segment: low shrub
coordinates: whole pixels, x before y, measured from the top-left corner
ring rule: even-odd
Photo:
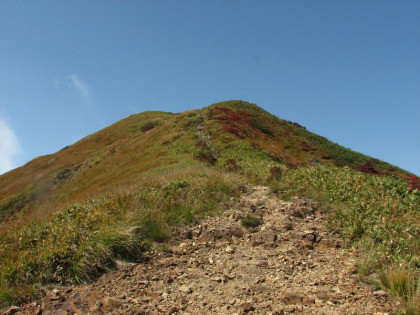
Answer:
[[[261,221],[259,218],[251,215],[247,215],[245,216],[240,218],[241,225],[246,228],[254,228],[260,226],[262,222]]]

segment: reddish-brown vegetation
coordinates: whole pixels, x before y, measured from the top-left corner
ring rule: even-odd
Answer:
[[[411,192],[415,190],[420,190],[420,177],[414,176],[410,176],[409,179],[410,179],[409,190]]]
[[[155,124],[151,122],[149,122],[147,123],[141,127],[141,131],[144,132],[148,131],[154,128],[155,126]]]
[[[253,116],[250,112],[240,110],[236,111],[227,108],[221,107],[214,107],[209,110],[209,116],[210,118],[218,121],[222,126],[222,131],[235,135],[238,138],[243,139],[250,136],[250,131],[253,130],[262,132],[266,134],[272,135],[272,131]]]
[[[222,131],[232,134],[241,139],[245,139],[246,130],[251,124],[248,112],[243,111],[239,111],[235,112],[231,109],[220,107],[214,107],[209,110],[209,116],[213,119],[217,120],[222,126]]]
[[[358,170],[361,172],[370,174],[381,175],[382,173],[380,171],[376,170],[372,162],[370,161],[369,161],[364,164],[357,167],[357,171]]]

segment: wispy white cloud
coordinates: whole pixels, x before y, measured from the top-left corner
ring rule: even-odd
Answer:
[[[87,84],[75,73],[72,74],[66,77],[70,85],[71,86],[77,90],[83,97],[88,98],[89,98],[90,94],[89,88]]]
[[[0,174],[4,173],[14,168],[15,166],[13,162],[13,157],[20,152],[20,145],[17,137],[12,129],[8,125],[5,121],[0,118]]]

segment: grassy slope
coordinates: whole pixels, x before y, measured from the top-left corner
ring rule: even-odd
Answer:
[[[239,100],[215,104],[203,110],[191,111],[180,114],[173,114],[158,112],[147,112],[131,116],[81,140],[57,153],[37,158],[22,167],[0,176],[0,222],[13,215],[17,218],[47,216],[65,204],[71,204],[97,195],[116,187],[135,185],[136,179],[146,171],[164,165],[186,161],[190,162],[195,159],[204,162],[210,162],[219,167],[236,168],[244,168],[245,173],[254,172],[260,179],[268,174],[263,174],[262,165],[274,166],[279,163],[292,167],[316,163],[327,165],[347,165],[355,169],[362,168],[369,172],[391,175],[406,181],[411,174],[390,165],[344,148],[289,122],[284,121],[253,105]],[[198,137],[196,127],[201,124],[204,128],[203,135],[211,137],[209,143],[205,143]],[[255,165],[244,163],[251,159]],[[246,159],[241,158],[243,154],[249,155]]]
[[[149,112],[131,116],[80,141],[52,155],[37,158],[26,165],[0,177],[0,219],[7,223],[0,230],[0,300],[7,304],[26,295],[38,284],[53,282],[77,282],[89,280],[113,265],[116,258],[131,259],[139,254],[150,241],[163,241],[179,223],[189,222],[197,216],[216,211],[233,196],[238,195],[243,182],[248,181],[268,184],[298,194],[308,194],[320,200],[330,209],[333,226],[350,243],[375,252],[375,259],[383,264],[382,269],[371,262],[361,264],[360,271],[363,279],[377,284],[386,283],[389,290],[406,292],[398,295],[408,304],[416,305],[413,296],[417,295],[413,279],[418,279],[419,259],[419,219],[420,197],[417,191],[410,191],[406,181],[410,174],[391,165],[351,151],[310,132],[298,125],[280,119],[252,104],[239,101],[217,103],[204,109],[176,114]],[[407,289],[391,289],[388,267],[407,275]],[[374,174],[361,174],[357,169]],[[45,218],[39,222],[33,218]]]
[[[240,101],[232,101],[215,104],[206,109],[210,119],[222,126],[221,130],[239,139],[245,140],[253,146],[270,154],[274,161],[279,161],[291,167],[319,163],[325,165],[346,166],[366,172],[381,175],[390,175],[402,180],[407,181],[413,175],[392,165],[345,148],[307,130],[298,124],[280,119],[252,104]],[[213,130],[213,134],[217,134],[219,130]]]
[[[139,156],[146,152],[144,144],[155,134],[156,130],[141,131],[142,127],[148,122],[155,122],[162,125],[154,128],[161,129],[173,115],[159,112],[148,112],[131,116],[113,125],[87,137],[76,143],[63,149],[57,153],[37,158],[27,164],[0,177],[0,201],[0,219],[6,217],[10,213],[2,213],[5,199],[15,199],[19,207],[13,207],[24,211],[20,216],[31,214],[41,215],[44,213],[49,214],[64,203],[72,203],[104,190],[128,172],[132,173],[136,171]]]

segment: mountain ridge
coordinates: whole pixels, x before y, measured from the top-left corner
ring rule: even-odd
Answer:
[[[265,177],[269,175],[256,172],[253,166],[243,162],[241,154],[254,155],[254,163],[261,164],[258,158],[274,167],[281,164],[291,168],[319,163],[331,166],[348,166],[363,172],[382,175],[390,175],[407,182],[411,174],[389,164],[352,151],[315,134],[298,124],[283,120],[273,115],[254,104],[241,101],[227,101],[213,104],[205,108],[176,114],[156,111],[149,111],[132,115],[96,132],[53,154],[38,157],[21,167],[0,176],[0,220],[15,214],[10,212],[12,207],[35,214],[40,207],[49,208],[48,214],[58,208],[63,201],[72,203],[91,197],[99,191],[106,191],[106,187],[118,183],[124,185],[124,180],[160,165],[166,165],[184,160],[214,164],[219,167],[240,171],[259,177]],[[200,123],[201,135],[211,139],[211,150],[199,137],[197,128]],[[217,162],[211,152],[221,152]],[[48,203],[44,198],[48,194]]]

